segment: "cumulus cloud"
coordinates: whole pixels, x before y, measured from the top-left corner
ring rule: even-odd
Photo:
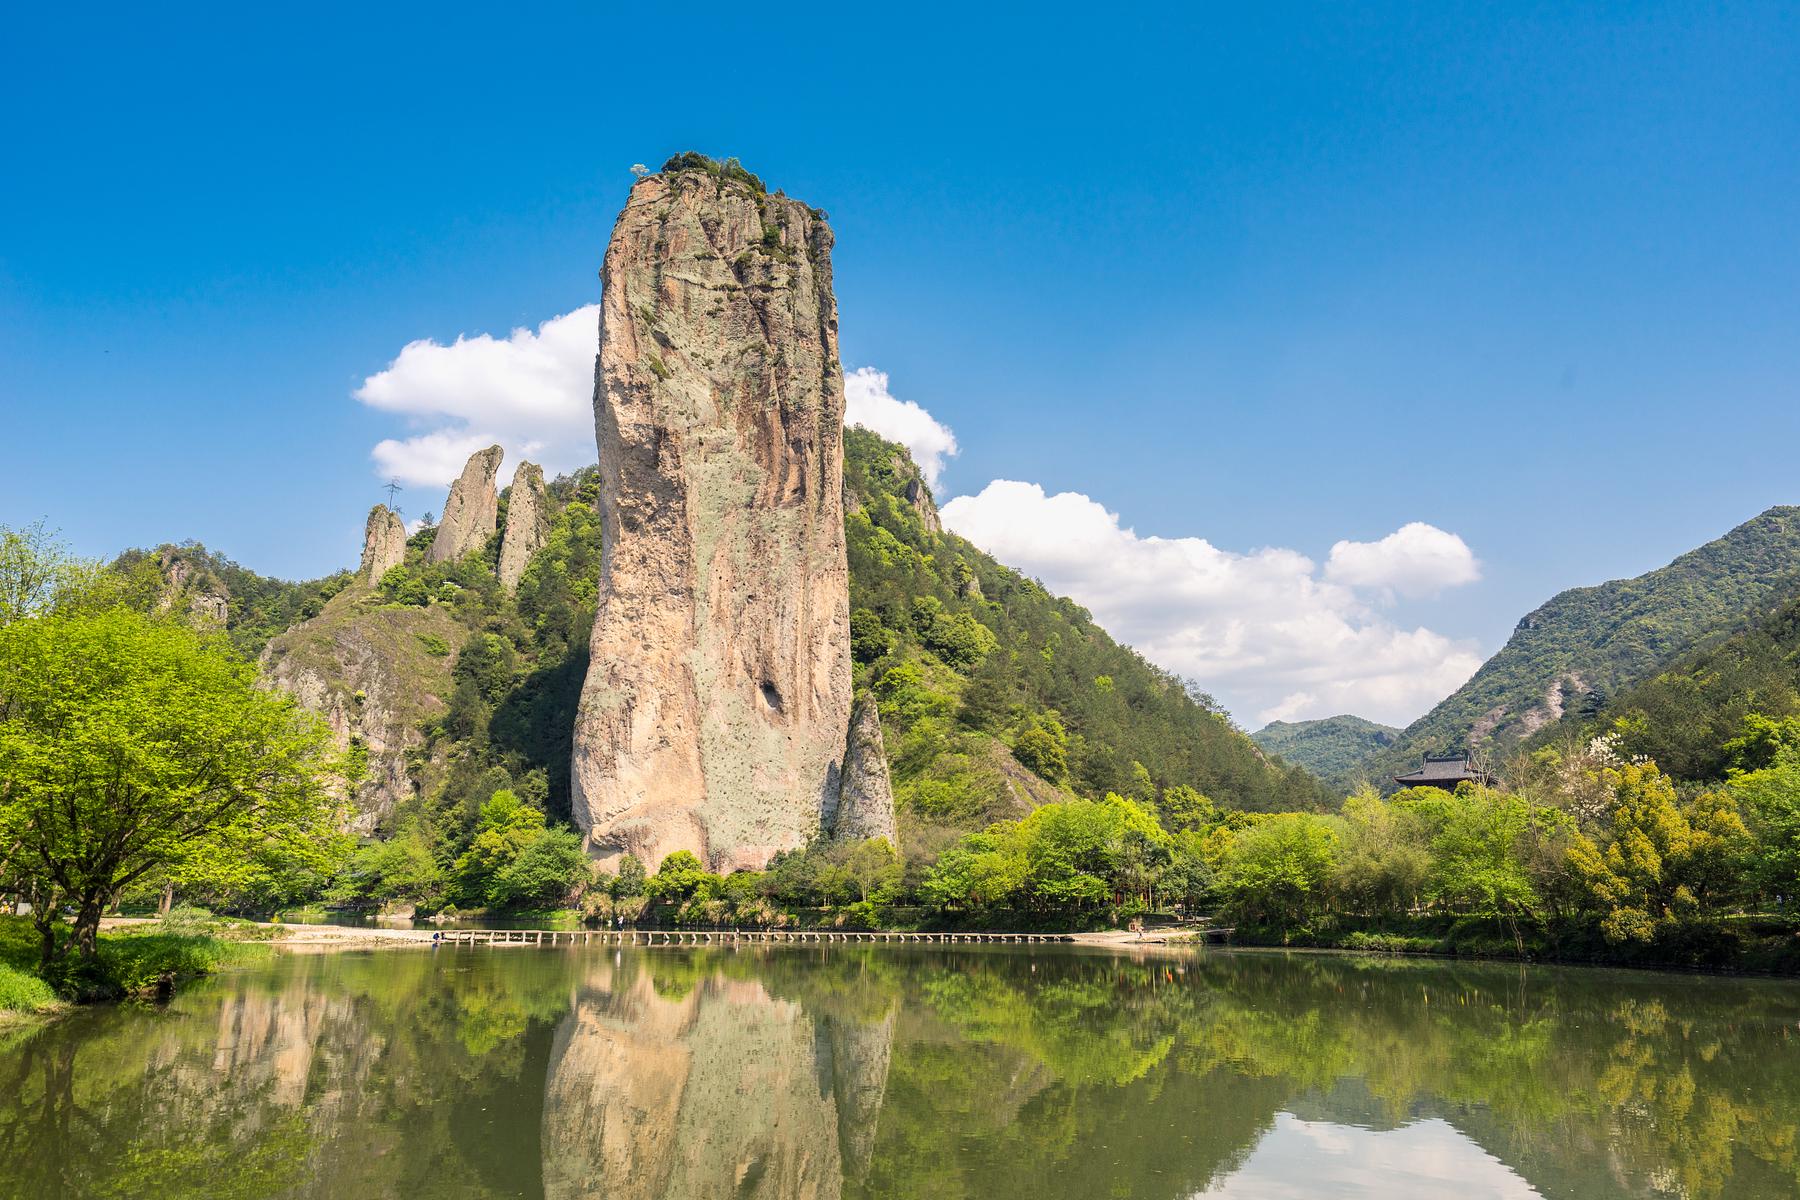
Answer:
[[[554,474],[592,463],[596,453],[591,402],[599,307],[590,305],[543,322],[535,331],[520,327],[503,339],[484,334],[460,337],[452,344],[420,339],[406,345],[385,369],[367,378],[354,394],[365,405],[401,416],[418,433],[380,441],[371,453],[380,473],[411,485],[448,485],[472,452],[497,442],[505,448],[510,464],[528,458]]]
[[[907,447],[933,491],[937,490],[945,459],[957,455],[958,447],[953,433],[916,402],[897,399],[889,392],[889,375],[871,367],[862,367],[845,376],[846,406],[845,424],[860,426]]]
[[[1346,711],[1403,724],[1464,682],[1482,662],[1474,646],[1423,628],[1403,629],[1383,619],[1358,588],[1294,550],[1267,547],[1244,554],[1222,549],[1199,537],[1141,537],[1089,496],[1070,492],[1049,495],[1037,484],[999,480],[972,496],[957,497],[941,509],[945,525],[1005,562],[1084,605],[1108,631],[1166,669],[1198,680],[1249,722],[1320,717]]]
[[[1416,597],[1434,596],[1444,589],[1473,582],[1480,577],[1479,562],[1461,537],[1423,522],[1412,522],[1375,542],[1340,540],[1332,546],[1325,569],[1326,579],[1349,586],[1374,589],[1399,596]]]

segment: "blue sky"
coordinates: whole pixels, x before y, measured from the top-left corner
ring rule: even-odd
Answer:
[[[1437,588],[1363,585],[1324,605],[1358,633],[1378,628],[1445,662],[1491,653],[1522,614],[1560,588],[1643,571],[1774,504],[1800,500],[1800,10],[1776,5],[1266,7],[869,10],[569,6],[502,15],[452,5],[13,12],[0,52],[9,169],[0,174],[0,412],[12,451],[0,476],[0,523],[46,517],[86,554],[192,536],[270,574],[312,576],[352,561],[366,507],[381,498],[371,447],[420,428],[353,395],[412,341],[535,328],[596,299],[599,260],[634,164],[690,148],[738,156],[771,183],[832,213],[845,363],[885,371],[889,387],[956,433],[940,492],[978,497],[996,479],[1084,497],[1160,549],[1129,548],[1121,579],[1057,578],[1054,561],[1024,561],[1174,666],[1207,665],[1244,722],[1356,702],[1398,720],[1436,697],[1326,688],[1401,644],[1365,639],[1357,662],[1321,651],[1309,675],[1258,688],[1255,652],[1226,661],[1193,640],[1260,640],[1232,614],[1186,628],[1156,558],[1194,559],[1192,538],[1230,558],[1221,587],[1266,547],[1307,558],[1310,574],[1271,565],[1258,586],[1328,589],[1335,542],[1375,543],[1414,521],[1456,535],[1479,560],[1478,578]],[[1030,560],[1032,500],[1015,496],[1014,522],[987,540]],[[1304,644],[1315,595],[1281,636]],[[419,486],[403,499],[413,513],[442,506]]]

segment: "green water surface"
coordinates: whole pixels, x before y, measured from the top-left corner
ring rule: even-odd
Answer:
[[[82,1013],[37,1029],[0,1031],[0,1196],[9,1198],[706,1197],[1234,1198],[1800,1197],[1800,986],[1777,981],[1244,952],[1145,958],[1069,948],[602,948],[597,946],[293,955],[193,987],[163,1009],[137,1005]]]

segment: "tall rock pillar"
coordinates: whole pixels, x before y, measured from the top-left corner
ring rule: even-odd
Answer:
[[[515,472],[511,486],[498,566],[498,578],[508,593],[515,592],[532,555],[545,544],[550,528],[549,500],[545,490],[542,468],[529,462],[521,462]]]
[[[572,768],[574,816],[603,862],[634,851],[651,870],[672,850],[691,849],[715,870],[762,866],[775,852],[801,846],[835,805],[852,699],[842,487],[843,389],[830,261],[832,235],[821,214],[731,169],[697,162],[638,182],[615,225],[605,258],[595,402],[600,464],[603,561],[590,665],[577,718]]]
[[[441,562],[454,560],[485,544],[497,527],[498,496],[495,482],[503,455],[502,447],[494,445],[471,456],[457,480],[453,483],[428,554],[429,561]]]
[[[406,536],[404,526],[399,516],[385,505],[377,505],[370,511],[365,528],[365,540],[358,572],[359,578],[374,583],[379,583],[383,575],[392,568],[403,564],[406,551]]]

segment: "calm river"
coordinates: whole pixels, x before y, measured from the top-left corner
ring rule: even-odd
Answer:
[[[37,1030],[0,1032],[0,1194],[8,1198],[583,1197],[1256,1198],[1797,1197],[1800,1188],[1800,985],[1767,981],[1253,953],[1141,959],[1060,947],[935,950],[874,947],[619,950],[572,947],[292,955],[191,988],[168,1006],[91,1011]]]

